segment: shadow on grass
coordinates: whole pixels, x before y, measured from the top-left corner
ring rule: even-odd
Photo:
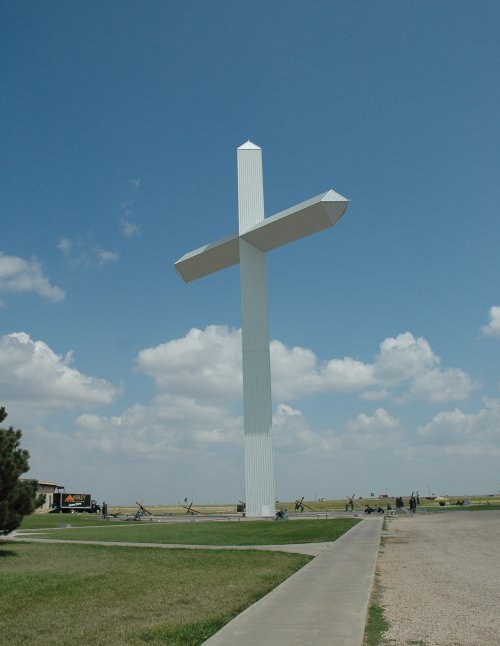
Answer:
[[[13,543],[6,542],[2,542],[1,544],[0,542],[0,558],[7,557],[17,557],[18,553],[13,551],[9,549],[4,549],[4,545],[13,545]]]

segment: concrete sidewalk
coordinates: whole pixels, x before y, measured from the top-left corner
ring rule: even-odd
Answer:
[[[263,598],[239,615],[203,644],[211,646],[362,646],[370,593],[372,587],[381,535],[382,519],[375,517],[368,517],[330,545],[307,565]]]

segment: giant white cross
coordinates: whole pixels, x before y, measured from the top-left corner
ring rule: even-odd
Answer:
[[[237,149],[239,233],[209,244],[185,255],[175,263],[176,271],[186,283],[239,263],[240,269],[242,357],[244,418],[246,509],[247,517],[260,517],[275,516],[275,490],[272,436],[272,411],[266,268],[265,252],[334,225],[343,215],[349,203],[346,198],[331,190],[270,217],[264,218],[264,208],[261,148],[248,141]]]

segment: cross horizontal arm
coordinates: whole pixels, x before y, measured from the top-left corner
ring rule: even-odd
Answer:
[[[220,270],[239,263],[239,238],[238,234],[234,234],[214,243],[208,244],[200,248],[186,254],[175,263],[175,269],[179,276],[187,283]]]
[[[332,190],[331,190],[267,218],[240,236],[262,251],[266,252],[278,247],[327,228],[336,224],[346,210],[349,200]]]
[[[346,210],[349,200],[332,190],[329,191],[267,218],[241,235],[243,239],[264,252],[268,251],[336,224]],[[174,264],[177,272],[186,283],[239,263],[239,235],[235,234],[215,243],[209,244],[187,254]]]

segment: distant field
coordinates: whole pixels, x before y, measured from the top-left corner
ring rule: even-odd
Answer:
[[[321,512],[345,510],[346,499],[336,499],[334,500],[304,500],[305,511],[317,511]],[[449,494],[447,505],[451,506],[458,500],[468,498],[472,504],[487,505],[500,504],[500,494],[493,496],[474,496],[454,495]],[[193,503],[193,508],[207,514],[236,514],[236,504],[204,505]],[[156,515],[187,515],[186,509],[179,505],[149,506],[144,502],[146,508]],[[371,498],[355,498],[355,510],[363,511],[366,504],[377,504],[386,505],[387,499]],[[137,506],[113,506],[108,507],[110,513],[135,514],[138,508]],[[295,510],[295,501],[279,501],[276,505],[277,510],[283,505],[290,513]],[[439,506],[438,502],[428,500],[422,495],[420,499],[422,507],[434,508]],[[403,500],[408,508],[409,496],[403,496]],[[390,499],[394,504],[394,496]]]
[[[449,495],[446,507],[453,507],[456,501],[468,498],[473,505],[479,505],[483,508],[491,508],[495,505],[500,505],[500,494],[493,496],[477,496]],[[335,500],[323,500],[303,501],[306,506],[305,511],[315,510],[320,512],[337,511],[345,511],[346,499],[339,499]],[[163,505],[149,506],[144,502],[146,509],[156,516],[190,516],[182,505]],[[237,514],[236,504],[205,505],[193,503],[193,508],[207,515],[214,515]],[[138,506],[119,506],[108,504],[108,511],[109,515],[119,514],[125,516],[132,516],[138,511]],[[73,524],[78,524],[73,520],[77,514],[58,514],[36,513],[34,517],[41,516],[58,519],[52,521],[55,527],[61,523],[71,522]],[[355,503],[355,511],[363,511],[366,504],[386,506],[387,501],[383,499],[371,498],[356,498]],[[429,501],[422,495],[420,509],[430,509],[441,508],[437,501]],[[283,506],[293,513],[295,507],[295,501],[281,501],[276,504],[276,510]],[[98,524],[99,515],[87,515],[94,520],[94,524]],[[407,495],[402,497],[407,509],[409,499]],[[32,527],[51,526],[41,524]],[[390,499],[394,505],[394,498]],[[198,515],[195,511],[193,515]],[[88,524],[86,520],[83,524]]]

